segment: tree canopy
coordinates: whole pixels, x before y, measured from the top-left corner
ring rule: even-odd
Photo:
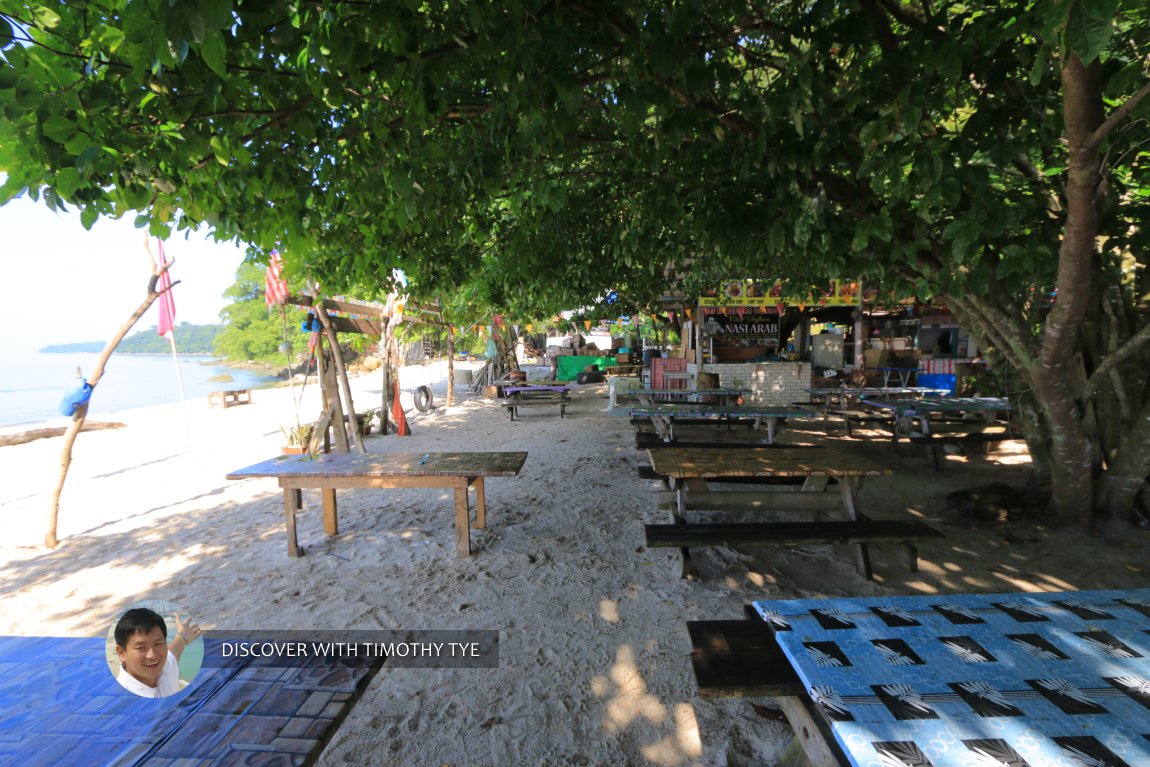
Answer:
[[[674,284],[688,290],[726,276],[778,276],[800,283],[856,275],[888,290],[946,301],[1029,384],[1035,406],[1026,412],[1035,455],[1050,454],[1057,511],[1080,515],[1094,475],[1122,464],[1123,483],[1102,493],[1126,506],[1150,467],[1146,393],[1146,234],[1150,12],[1143,0],[1029,0],[945,4],[924,0],[814,0],[808,3],[681,0],[677,2],[270,3],[205,0],[69,2],[66,13],[38,4],[0,0],[0,36],[10,29],[0,69],[0,169],[7,173],[0,203],[22,192],[79,208],[85,221],[134,212],[156,233],[204,226],[262,251],[283,246],[292,272],[316,276],[328,290],[387,289],[396,266],[406,271],[415,295],[440,295],[462,286],[488,306],[532,312],[583,304],[612,287],[643,305]],[[1093,449],[1087,407],[1099,410],[1100,450]]]

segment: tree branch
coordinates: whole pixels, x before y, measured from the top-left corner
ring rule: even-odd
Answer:
[[[1085,148],[1096,149],[1100,144],[1120,123],[1126,119],[1143,98],[1150,94],[1150,81],[1147,81],[1139,90],[1116,109],[1094,130],[1085,143]]]
[[[1144,345],[1150,341],[1150,323],[1147,323],[1136,333],[1127,340],[1115,351],[1108,354],[1090,376],[1082,395],[1084,399],[1088,399],[1099,393],[1106,377],[1110,371],[1116,368],[1120,363],[1134,354]]]

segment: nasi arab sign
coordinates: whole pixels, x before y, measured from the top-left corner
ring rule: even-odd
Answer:
[[[736,313],[727,313],[719,310],[706,313],[702,326],[703,333],[715,339],[736,339],[746,337],[755,339],[754,345],[775,348],[779,347],[780,331],[779,314],[747,311]]]

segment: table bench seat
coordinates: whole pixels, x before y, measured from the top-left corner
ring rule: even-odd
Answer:
[[[666,547],[685,549],[708,546],[722,546],[736,548],[781,546],[785,547],[815,544],[852,544],[897,543],[907,547],[911,571],[918,571],[917,548],[910,542],[945,537],[942,532],[916,520],[881,520],[861,519],[856,521],[783,522],[755,523],[682,523],[645,525],[646,545],[651,548]],[[866,577],[871,579],[871,573],[867,572]]]
[[[553,399],[535,398],[519,401],[509,401],[501,403],[501,406],[508,410],[509,417],[512,421],[516,420],[518,409],[526,407],[549,406],[558,406],[561,418],[565,417],[565,410],[570,401],[557,398]]]
[[[691,641],[691,659],[700,697],[708,698],[721,697],[798,696],[805,692],[800,679],[770,631],[761,620],[737,620],[688,621],[687,626]]]
[[[687,621],[692,648],[691,659],[700,698],[734,697],[773,697],[796,735],[780,763],[792,765],[825,765],[829,767],[849,764],[828,728],[817,717],[801,679],[766,625],[755,616],[744,620]]]
[[[791,546],[823,543],[834,544],[901,542],[945,537],[942,532],[916,520],[861,520],[857,521],[830,521],[808,522],[647,524],[645,528],[648,547],[677,547],[726,546],[730,547]]]

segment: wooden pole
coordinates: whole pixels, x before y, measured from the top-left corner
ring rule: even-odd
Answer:
[[[351,426],[351,441],[359,452],[363,453],[367,452],[363,444],[361,435],[355,420],[355,412],[349,383],[341,352],[339,348],[337,335],[321,302],[313,307],[323,327],[331,349],[334,363],[346,406],[347,424]]]
[[[454,386],[455,382],[454,361],[455,356],[454,329],[452,325],[447,325],[447,344],[448,366],[447,406],[451,407],[454,403]]]

